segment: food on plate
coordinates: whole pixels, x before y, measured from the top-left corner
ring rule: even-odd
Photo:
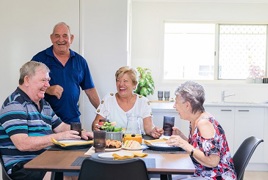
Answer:
[[[124,142],[126,142],[128,140],[134,140],[140,143],[141,145],[142,143],[142,135],[140,134],[124,134]]]
[[[124,146],[122,147],[129,149],[141,149],[141,144],[138,142],[134,140],[127,140],[124,142]]]
[[[116,122],[112,122],[100,120],[100,122],[98,124],[100,128],[100,130],[104,130],[108,132],[122,132],[123,128],[122,130],[122,127],[116,127]]]
[[[122,142],[117,140],[115,140],[107,139],[106,142],[106,148],[121,148],[122,144]]]

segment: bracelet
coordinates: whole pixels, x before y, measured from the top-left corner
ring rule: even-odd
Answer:
[[[190,153],[190,157],[193,157],[193,154],[195,149],[193,148]]]

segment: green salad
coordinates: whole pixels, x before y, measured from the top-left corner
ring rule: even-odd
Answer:
[[[116,127],[116,123],[114,122],[104,122],[102,126],[99,128],[102,130],[104,130],[108,132],[121,132],[122,131],[122,127]]]

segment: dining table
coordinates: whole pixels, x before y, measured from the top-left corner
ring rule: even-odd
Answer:
[[[79,172],[80,171],[83,160],[90,157],[97,157],[99,153],[87,154],[89,147],[85,148],[73,149],[67,149],[53,146],[48,149],[24,165],[24,169],[32,170],[45,171],[52,172],[52,179],[59,180],[63,178],[63,172]],[[184,151],[157,151],[146,148],[142,152],[148,155],[145,157],[141,158],[145,162],[147,169],[148,174],[155,175],[160,175],[160,180],[167,180],[171,179],[172,174],[189,175],[194,173],[195,169],[189,154]],[[116,153],[122,151],[129,151],[127,150],[119,150],[114,152]]]

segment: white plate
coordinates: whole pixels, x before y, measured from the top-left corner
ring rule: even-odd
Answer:
[[[165,147],[172,147],[174,146],[169,146],[167,143],[163,142],[154,142],[153,141],[152,146]]]
[[[123,145],[122,149],[129,150],[134,150],[132,151],[138,150],[142,150],[142,147],[138,148],[132,148],[124,147]]]
[[[120,150],[122,148],[105,148],[106,153],[107,152],[111,152]]]
[[[100,158],[109,159],[113,159],[112,153],[113,155],[114,153],[115,152],[108,152],[106,153],[102,153],[98,154],[99,159]],[[115,153],[119,155],[122,156],[133,156],[133,154],[128,152],[117,152]]]

